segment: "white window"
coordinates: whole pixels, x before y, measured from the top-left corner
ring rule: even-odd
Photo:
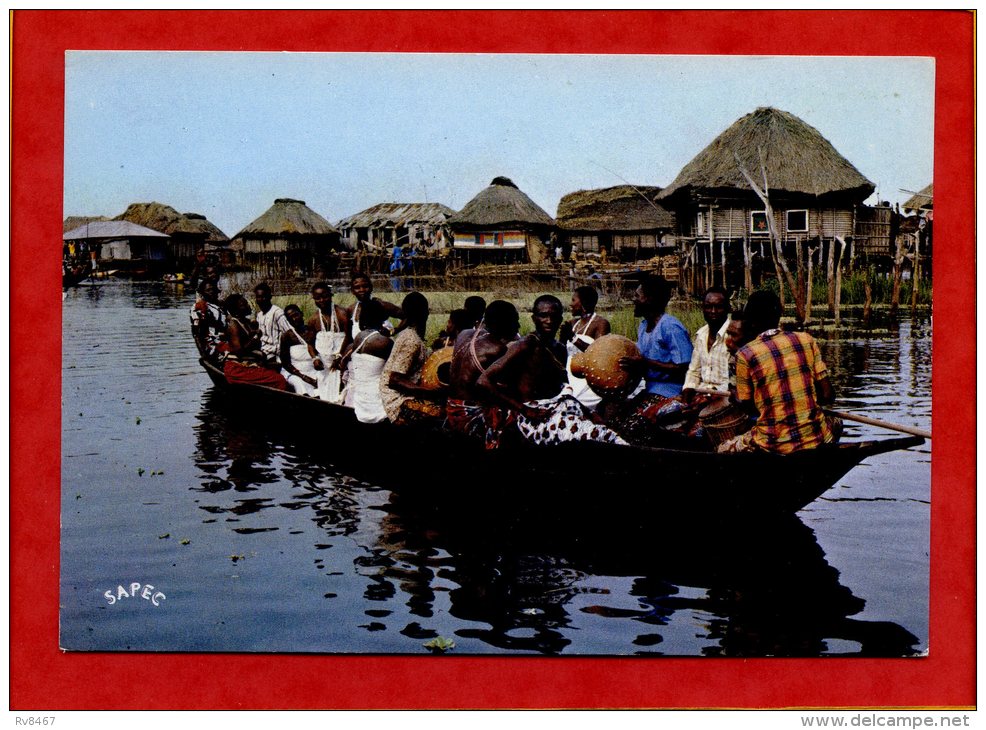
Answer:
[[[786,230],[789,232],[808,232],[808,210],[800,209],[802,210],[790,210],[786,211]]]
[[[706,215],[704,211],[698,211],[696,219],[696,227],[695,232],[697,236],[702,236],[706,234],[705,215]]]

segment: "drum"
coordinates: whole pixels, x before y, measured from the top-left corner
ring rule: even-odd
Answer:
[[[571,369],[573,374],[586,380],[591,389],[600,396],[610,398],[626,398],[635,390],[640,381],[640,376],[634,376],[620,367],[618,362],[622,357],[640,355],[637,345],[627,338],[616,334],[609,334],[597,339],[584,351],[573,356],[571,360]]]
[[[454,348],[450,346],[435,350],[428,358],[422,368],[420,383],[422,387],[436,389],[447,387],[450,383],[450,367]]]
[[[751,426],[751,419],[739,406],[727,398],[723,397],[715,400],[703,408],[699,413],[699,422],[713,445],[717,447],[727,440],[747,431]]]

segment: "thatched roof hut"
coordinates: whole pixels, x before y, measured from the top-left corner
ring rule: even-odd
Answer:
[[[622,185],[608,188],[577,191],[564,195],[558,205],[557,224],[560,229],[575,231],[641,231],[673,228],[674,222],[673,213],[654,200],[662,188],[653,186]]]
[[[459,211],[453,215],[450,223],[457,228],[495,228],[516,227],[526,230],[534,228],[549,228],[555,226],[555,221],[514,184],[508,177],[497,177],[492,180],[490,185],[478,194]]]
[[[933,184],[930,184],[908,199],[902,206],[904,210],[916,212],[923,210],[928,210],[933,209]]]
[[[770,192],[782,195],[805,195],[817,197],[844,196],[862,202],[876,188],[814,128],[790,113],[769,107],[761,107],[735,122],[684,167],[674,181],[659,194],[657,198],[665,200],[699,191],[707,195],[751,190],[741,172],[737,157],[758,184],[762,181],[761,160],[765,169]]]
[[[229,237],[202,215],[197,213],[180,213],[170,206],[156,202],[130,204],[124,213],[118,216],[113,220],[126,220],[170,235],[179,234],[178,237],[195,237],[206,243],[221,245],[229,242]]]
[[[277,238],[288,239],[299,239],[307,237],[338,237],[339,231],[323,217],[306,206],[304,201],[286,198],[280,198],[275,200],[273,205],[260,216],[246,226],[235,235],[233,239],[273,239]]]
[[[339,221],[337,227],[341,230],[356,228],[378,228],[386,226],[405,227],[414,223],[436,225],[443,225],[456,212],[441,203],[380,203]]]
[[[65,233],[81,227],[88,223],[106,221],[111,219],[105,216],[67,216],[63,222],[63,233]]]

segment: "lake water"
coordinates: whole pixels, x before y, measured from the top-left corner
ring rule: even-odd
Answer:
[[[509,525],[493,515],[449,514],[333,469],[329,448],[317,453],[290,438],[262,411],[246,419],[218,398],[198,363],[186,315],[195,296],[170,285],[109,281],[100,287],[70,289],[63,303],[63,397],[61,580],[61,647],[71,650],[232,651],[422,654],[431,639],[451,640],[456,654],[746,656],[911,655],[928,649],[930,445],[870,458],[796,516],[758,525],[709,523],[700,515],[640,515],[627,503],[624,520],[572,531],[557,525]],[[904,315],[899,322],[884,321],[820,342],[838,392],[838,408],[931,429],[931,320]],[[846,440],[894,435],[877,428],[848,424]],[[603,485],[605,499],[620,499],[619,485]],[[441,465],[422,464],[417,480]]]

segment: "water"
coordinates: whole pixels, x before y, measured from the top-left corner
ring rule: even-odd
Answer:
[[[509,504],[487,514],[457,512],[336,471],[331,465],[331,433],[314,449],[289,436],[264,412],[245,418],[218,398],[197,362],[186,315],[194,296],[174,286],[109,281],[102,287],[71,289],[63,303],[63,376],[61,646],[73,650],[340,652],[427,654],[426,642],[440,638],[455,641],[455,654],[665,655],[720,656],[910,655],[928,649],[930,445],[870,458],[798,515],[761,524],[714,524],[703,515],[638,515],[628,502],[623,519],[589,520],[589,527],[511,520]],[[820,342],[844,409],[930,429],[931,322],[919,317]],[[889,436],[877,428],[850,425],[847,438]],[[408,466],[408,480],[425,481],[435,462]],[[601,485],[600,499],[619,500],[619,485]]]

